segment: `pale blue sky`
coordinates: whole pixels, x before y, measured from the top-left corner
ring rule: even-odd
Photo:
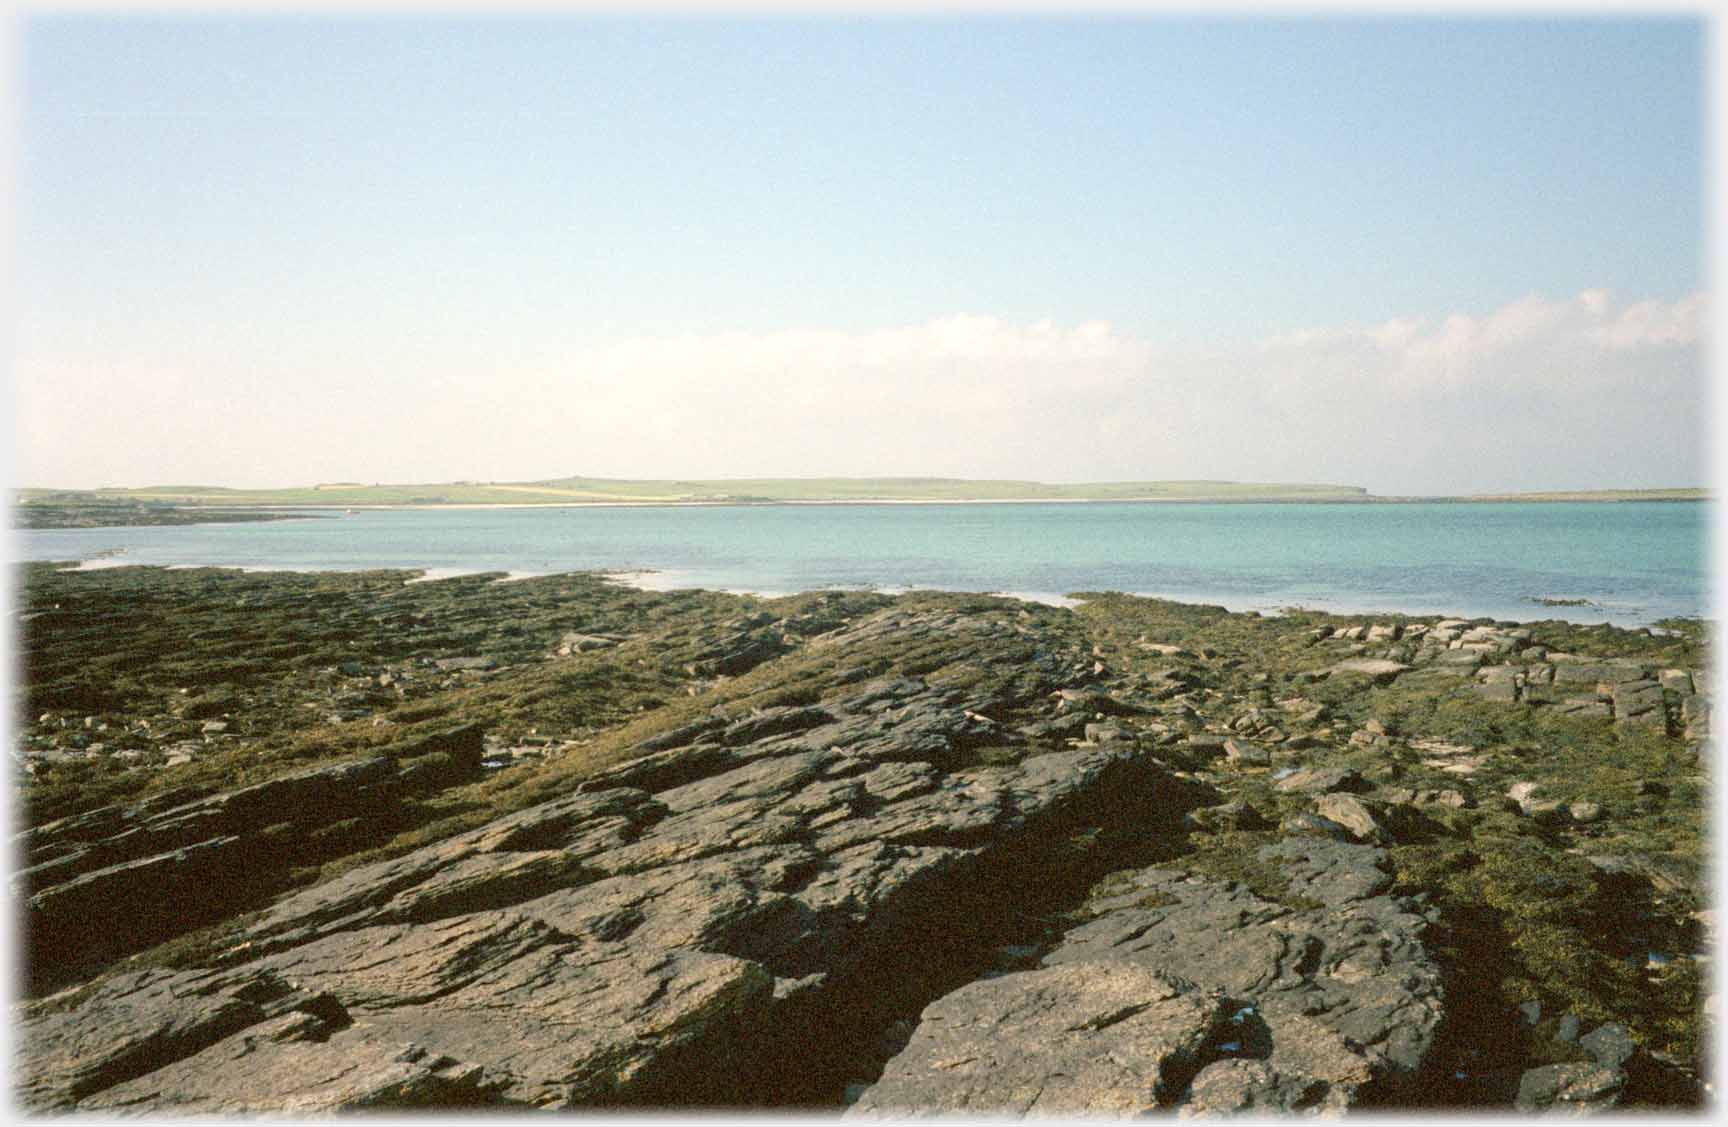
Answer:
[[[1186,354],[1245,348],[1282,334],[1490,314],[1532,294],[1560,303],[1600,289],[1622,305],[1683,302],[1702,288],[1702,26],[1697,20],[1529,20],[823,19],[163,18],[76,16],[31,19],[23,26],[18,216],[21,467],[25,479],[216,476],[222,467],[127,437],[136,459],[78,459],[53,408],[108,381],[153,384],[161,411],[282,412],[353,383],[470,397],[529,376],[558,410],[580,413],[581,387],[552,394],[559,370],[623,338],[893,331],[966,312],[1018,328],[1103,321],[1129,342]],[[435,477],[656,471],[624,450],[534,459],[500,451]],[[343,463],[315,442],[299,454],[234,465],[230,480],[299,480]],[[716,452],[665,473],[833,472]],[[432,469],[429,461],[383,451],[348,475],[383,479]],[[922,472],[907,450],[841,460],[859,472]],[[1071,479],[1137,466],[1079,459],[1025,476]],[[1675,415],[1668,436],[1696,462],[1698,424]],[[1689,467],[1652,452],[1640,474],[1664,478]],[[1012,467],[978,457],[936,462],[955,470]],[[1142,476],[1198,476],[1149,458]],[[1701,381],[1694,347],[1676,376]],[[851,379],[845,353],[829,378]]]

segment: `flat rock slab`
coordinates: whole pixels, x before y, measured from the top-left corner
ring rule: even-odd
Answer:
[[[1515,1103],[1517,1111],[1580,1115],[1606,1111],[1616,1106],[1627,1081],[1626,1073],[1617,1068],[1589,1062],[1571,1062],[1530,1069],[1521,1077]]]
[[[22,901],[28,964],[51,981],[57,970],[143,948],[258,902],[290,867],[311,864],[383,836],[399,819],[404,793],[433,791],[477,774],[483,752],[483,733],[477,725],[464,725],[399,743],[387,754],[304,770],[231,791],[208,794],[181,791],[140,802],[111,806],[38,826],[14,839],[25,862],[11,884]]]
[[[314,1114],[349,1108],[469,1102],[522,1107],[711,1106],[748,1098],[766,1068],[782,1083],[793,1059],[809,1070],[817,1044],[842,1052],[859,1008],[974,946],[981,955],[1034,873],[1049,879],[1073,834],[1097,824],[1177,825],[1203,792],[1130,743],[1032,755],[1013,765],[949,769],[991,701],[954,701],[951,690],[902,677],[861,684],[816,708],[777,709],[679,734],[688,747],[655,749],[652,768],[631,777],[656,789],[615,786],[570,794],[281,899],[240,937],[229,957],[248,960],[232,970],[105,982],[62,1012],[23,1015],[20,1095],[31,1109]],[[329,1013],[314,1035],[269,1025],[297,1006]],[[1016,708],[1048,707],[1048,682],[1025,686]]]
[[[1371,788],[1358,771],[1345,767],[1304,767],[1296,770],[1278,781],[1275,785],[1276,790],[1283,793],[1297,793],[1320,794],[1335,792],[1363,792]]]
[[[1342,825],[1359,841],[1382,841],[1388,836],[1376,816],[1376,808],[1368,805],[1354,795],[1339,793],[1327,793],[1315,801],[1315,812],[1320,816]]]
[[[1223,744],[1224,755],[1231,764],[1244,768],[1269,766],[1271,761],[1270,752],[1263,746],[1246,740],[1228,739]]]
[[[1183,1086],[1227,1019],[1222,998],[1197,992],[1152,970],[1122,962],[1070,964],[975,982],[927,1007],[909,1045],[889,1063],[883,1075],[847,1113],[851,1118],[953,1115],[957,1114],[1131,1117],[1165,1106]]]
[[[448,1108],[489,1103],[492,1092],[480,1066],[428,1052],[423,1046],[376,1037],[364,1026],[342,1031],[326,1040],[306,1037],[303,1025],[290,1016],[256,1025],[198,1055],[143,1077],[108,1089],[83,1104],[89,1111],[211,1116],[293,1115],[386,1108]]]
[[[66,1107],[82,1098],[146,1074],[168,1062],[192,1056],[236,1033],[292,1013],[326,1028],[347,1020],[336,1000],[311,994],[265,968],[244,968],[233,972],[151,970],[118,975],[77,1008],[56,1011],[43,1003],[21,1007],[21,1061],[16,1092],[26,1108]]]
[[[1639,681],[1648,676],[1648,667],[1632,659],[1582,660],[1570,655],[1550,653],[1547,659],[1555,665],[1554,679],[1557,683],[1574,684],[1614,684]]]
[[[1616,684],[1611,692],[1616,722],[1623,724],[1639,724],[1664,730],[1667,724],[1662,688],[1655,682],[1643,680]]]
[[[1328,673],[1333,676],[1358,676],[1367,678],[1377,684],[1389,683],[1394,680],[1401,674],[1409,671],[1412,667],[1406,664],[1389,660],[1365,659],[1341,661],[1329,668]]]
[[[1291,900],[1322,905],[1302,910],[1257,897],[1241,886],[1154,867],[1126,875],[1087,907],[1095,918],[1068,933],[1042,960],[1046,970],[1012,974],[964,987],[927,1008],[912,1041],[856,1103],[851,1114],[886,1114],[909,1110],[1129,1114],[1159,1106],[1189,1113],[1342,1111],[1372,1094],[1383,1098],[1417,1082],[1443,1014],[1440,970],[1422,943],[1429,920],[1387,892],[1393,882],[1384,850],[1320,839],[1291,839],[1264,848],[1258,855],[1288,877]],[[1109,983],[1085,1006],[1063,1012],[1070,1025],[1040,1024],[1059,1007],[1049,998],[1050,968],[1074,972],[1073,992],[1088,982]],[[1119,1043],[1087,1013],[1112,1006],[1121,1014],[1147,1013],[1148,1054],[1133,1049],[1133,1026]],[[1076,1076],[1109,1077],[1106,1102],[1088,1105],[1072,1086]],[[1223,1019],[1197,1051],[1189,1040],[1218,998],[1224,1001]],[[1116,973],[1129,966],[1149,972],[1139,999],[1115,996],[1138,980]],[[1171,986],[1196,1006],[1185,1012],[1171,1011]]]

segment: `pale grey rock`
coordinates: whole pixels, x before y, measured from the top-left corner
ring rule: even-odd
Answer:
[[[763,709],[729,724],[717,735],[721,743],[732,746],[738,746],[815,728],[832,721],[836,718],[823,708],[783,706]]]
[[[1197,757],[1205,759],[1215,759],[1223,757],[1227,754],[1225,747],[1226,741],[1224,737],[1212,734],[1193,734],[1183,738],[1180,749]]]
[[[950,993],[925,1009],[908,1046],[890,1061],[881,1077],[847,1112],[847,1118],[974,1115],[1134,1117],[1167,1105],[1178,1095],[1225,1018],[1223,998],[1191,989],[1152,970],[1127,962],[1073,963],[976,982]]]
[[[780,634],[772,630],[747,628],[727,635],[701,650],[686,667],[692,675],[702,677],[722,677],[739,676],[786,652],[791,647]]]
[[[1271,759],[1270,751],[1261,746],[1246,740],[1228,739],[1222,744],[1225,758],[1234,766],[1242,768],[1264,767],[1270,765]]]
[[[251,1026],[296,1012],[327,1028],[346,1022],[346,1015],[337,1000],[305,991],[266,968],[255,967],[226,972],[150,970],[117,975],[77,1008],[55,1010],[53,1003],[23,1005],[17,1015],[20,1034],[16,1093],[22,1106],[31,1111],[68,1110],[83,1098],[145,1074],[170,1061],[189,1056]]]
[[[33,1107],[235,1114],[274,1111],[316,1115],[359,1106],[480,1103],[553,1108],[640,1104],[702,1106],[788,1082],[784,1061],[809,1065],[813,1039],[844,1047],[847,1023],[869,1022],[868,1001],[971,950],[988,951],[1005,904],[1024,898],[1025,866],[1059,880],[1067,842],[1098,822],[1174,828],[1206,794],[1127,741],[1029,756],[1011,765],[954,769],[967,740],[992,729],[993,701],[958,699],[950,691],[905,678],[859,684],[814,708],[770,709],[717,726],[701,721],[603,779],[653,787],[604,786],[552,800],[283,898],[236,938],[229,972],[102,984],[58,1013],[37,1010],[21,1016],[26,1101]],[[293,1034],[272,1024],[302,1000],[330,1017],[325,1028]]]
[[[1199,808],[1189,812],[1185,820],[1187,825],[1202,832],[1239,831],[1267,828],[1271,823],[1253,806],[1244,802],[1236,801],[1215,806]]]
[[[461,656],[434,660],[433,665],[440,671],[487,671],[497,668],[496,659],[473,656]]]
[[[107,958],[156,943],[247,904],[249,896],[294,865],[320,861],[351,837],[362,838],[375,826],[388,824],[405,791],[424,792],[477,773],[483,746],[480,728],[466,725],[398,749],[415,756],[402,768],[392,754],[300,771],[240,789],[207,795],[181,789],[143,802],[104,808],[36,827],[15,839],[24,865],[12,880],[13,894],[22,901],[28,960],[43,973],[86,960]]]
[[[1361,799],[1351,794],[1337,793],[1327,793],[1315,800],[1315,813],[1341,825],[1358,841],[1371,842],[1382,842],[1389,836],[1369,806]]]
[[[1623,725],[1639,725],[1666,731],[1667,721],[1661,686],[1654,681],[1640,680],[1615,684],[1612,691],[1612,698],[1616,723]]]
[[[1607,718],[1611,713],[1608,703],[1588,698],[1569,698],[1556,701],[1554,706],[1562,714],[1584,717]]]
[[[1370,788],[1359,772],[1351,768],[1317,766],[1299,769],[1275,783],[1275,789],[1284,793],[1322,794],[1337,791],[1361,792]]]
[[[1520,1081],[1515,1106],[1519,1111],[1569,1115],[1585,1115],[1609,1110],[1617,1105],[1626,1083],[1626,1076],[1621,1070],[1587,1062],[1572,1062],[1539,1067],[1525,1072]]]
[[[1639,877],[1649,880],[1658,892],[1665,894],[1681,893],[1697,895],[1702,882],[1698,864],[1695,860],[1678,854],[1626,850],[1611,854],[1586,855],[1584,859],[1600,870],[1612,874]]]
[[[1664,669],[1659,671],[1658,678],[1663,688],[1682,696],[1692,695],[1695,691],[1692,673],[1682,669]]]
[[[442,1110],[492,1102],[496,1088],[480,1066],[429,1053],[413,1042],[395,1042],[378,1037],[364,1025],[315,1039],[305,1036],[292,1015],[256,1025],[192,1057],[132,1081],[116,1085],[81,1103],[80,1112],[110,1114],[133,1111],[182,1116],[290,1116],[350,1111],[424,1108]]]
[[[1482,699],[1502,703],[1514,703],[1521,699],[1521,685],[1516,679],[1508,678],[1486,680],[1475,685],[1474,690],[1477,696]]]
[[[1186,1062],[1193,1082],[1183,1091],[1174,1086],[1168,1034],[1147,1055],[1123,1051],[1083,1019],[1028,1037],[1026,1006],[1038,1014],[1057,1007],[1040,972],[1015,974],[964,987],[928,1008],[910,1046],[889,1064],[882,1080],[857,1106],[879,1114],[913,1109],[1126,1114],[1174,1105],[1185,1114],[1312,1111],[1338,1113],[1374,1093],[1384,1096],[1419,1076],[1443,1013],[1440,971],[1423,945],[1427,919],[1387,893],[1392,880],[1384,850],[1316,839],[1287,839],[1259,852],[1288,878],[1293,902],[1312,901],[1322,906],[1303,910],[1259,898],[1241,886],[1152,867],[1119,878],[1087,905],[1091,920],[1072,930],[1043,958],[1046,968],[1073,972],[1071,995],[1090,981],[1122,983],[1112,972],[1130,967],[1150,972],[1139,1000],[1111,1010],[1160,1015],[1173,998],[1224,999],[1223,1020]],[[1106,1068],[1113,1097],[1105,1105],[1080,1103],[1072,1093],[1073,1077]],[[1046,1106],[1038,1094],[1047,1090],[1061,1099]]]
[[[1281,1074],[1267,1061],[1248,1058],[1231,1058],[1210,1063],[1196,1075],[1179,1112],[1186,1118],[1207,1118],[1249,1114],[1261,1116],[1306,1111],[1325,1098],[1325,1085]]]
[[[1621,1068],[1635,1055],[1637,1048],[1626,1027],[1617,1023],[1610,1023],[1599,1028],[1581,1038],[1579,1044],[1601,1065],[1611,1068]]]
[[[560,650],[569,653],[580,653],[612,648],[626,639],[616,635],[586,633],[571,631],[563,634],[560,639]]]
[[[1332,675],[1359,676],[1365,677],[1378,684],[1390,683],[1403,673],[1409,671],[1411,666],[1396,661],[1373,659],[1360,659],[1341,662],[1332,666],[1329,671]]]
[[[1540,783],[1527,780],[1515,783],[1507,790],[1506,795],[1521,811],[1527,814],[1532,812],[1537,803],[1541,801],[1538,797],[1541,791]]]
[[[1699,742],[1709,737],[1710,702],[1702,694],[1682,697],[1680,708],[1680,718],[1685,739],[1691,742]]]
[[[1601,659],[1551,652],[1547,656],[1547,660],[1556,666],[1555,677],[1556,683],[1591,684],[1601,683],[1614,684],[1638,681],[1647,678],[1649,667],[1635,658]]]
[[[1349,830],[1341,824],[1314,812],[1308,811],[1301,811],[1289,815],[1280,820],[1279,829],[1284,835],[1314,835],[1344,841],[1353,840],[1353,836]]]

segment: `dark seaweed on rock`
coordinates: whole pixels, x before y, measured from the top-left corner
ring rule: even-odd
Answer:
[[[16,1092],[29,1109],[238,1114],[390,1107],[853,1107],[853,1114],[1338,1111],[1354,1107],[1589,1109],[1696,1104],[1701,1096],[1701,954],[1711,920],[1698,877],[1709,702],[1703,629],[1693,622],[1657,632],[1396,616],[1254,615],[1099,593],[1072,611],[975,595],[815,593],[780,599],[627,589],[592,575],[416,581],[410,572],[314,575],[122,568],[68,573],[32,564],[21,570],[18,763],[23,816],[13,885],[26,951]]]

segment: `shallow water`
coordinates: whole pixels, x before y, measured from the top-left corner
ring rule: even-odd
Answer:
[[[1298,606],[1342,612],[1393,611],[1640,625],[1665,617],[1707,614],[1709,503],[1360,504],[1020,504],[680,506],[364,511],[322,519],[187,526],[21,531],[13,548],[25,560],[96,560],[104,550],[124,550],[99,562],[315,570],[427,567],[442,575],[481,571],[538,574],[598,568],[640,572],[642,585],[782,593],[830,587],[992,591],[1050,600],[1078,590],[1116,590],[1265,611]],[[1542,606],[1540,598],[1587,599],[1585,606]]]

